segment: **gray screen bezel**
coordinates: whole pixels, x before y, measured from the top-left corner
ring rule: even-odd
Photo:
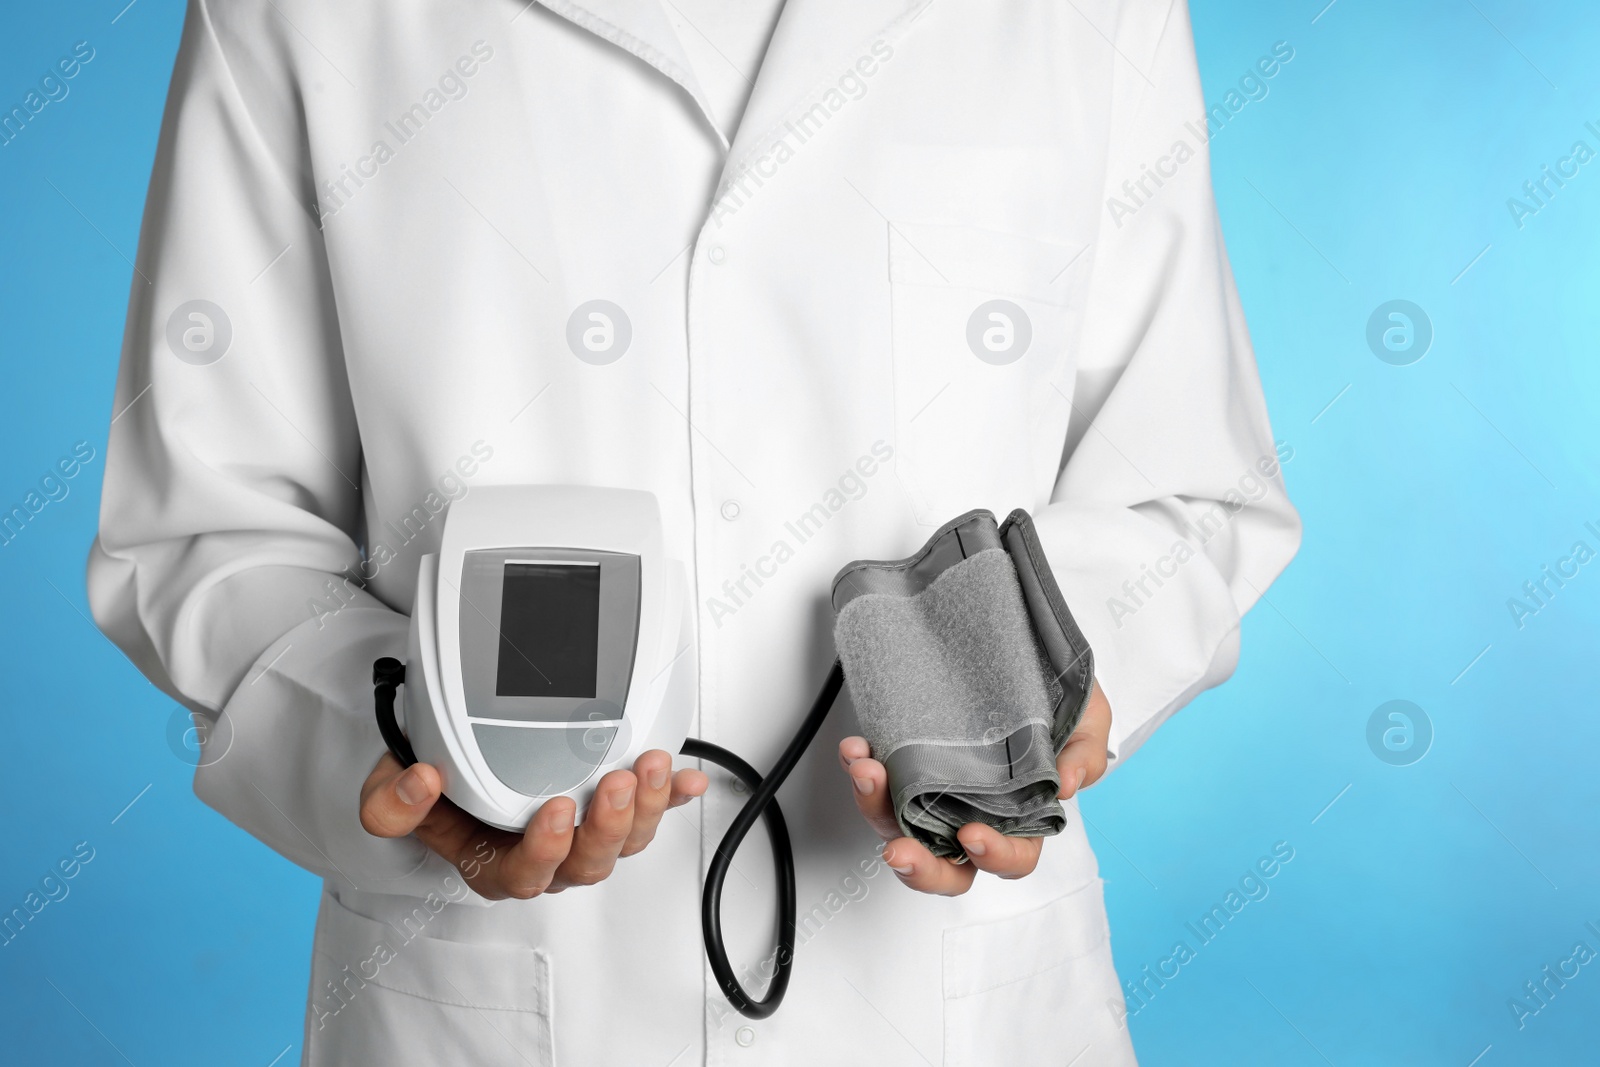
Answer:
[[[633,670],[640,625],[641,561],[638,555],[596,550],[531,546],[470,550],[464,553],[460,587],[459,641],[467,713],[470,718],[574,724],[622,718]],[[504,568],[507,562],[528,563],[542,560],[557,563],[593,563],[600,567],[599,620],[595,697],[513,697],[496,694]]]

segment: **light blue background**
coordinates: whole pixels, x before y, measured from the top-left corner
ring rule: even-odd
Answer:
[[[1435,0],[1399,5],[1370,0],[1193,2],[1206,97],[1213,103],[1279,40],[1296,55],[1213,141],[1217,193],[1278,436],[1295,449],[1285,475],[1308,528],[1301,556],[1247,621],[1238,676],[1185,711],[1084,804],[1106,879],[1118,969],[1131,981],[1154,969],[1259,858],[1286,841],[1295,855],[1222,930],[1130,1019],[1146,1064],[1551,1064],[1600,1059],[1600,962],[1586,966],[1520,1027],[1507,1002],[1600,928],[1600,740],[1593,664],[1600,611],[1600,563],[1590,564],[1519,630],[1506,602],[1581,539],[1600,550],[1597,484],[1600,160],[1591,163],[1519,230],[1505,202],[1581,138],[1600,151],[1599,8],[1576,0]],[[10,5],[0,40],[0,109],[9,109],[75,41],[89,40],[97,56],[0,157],[4,255],[0,504],[9,509],[80,439],[98,458],[0,554],[7,697],[0,911],[9,911],[81,840],[96,856],[0,956],[0,1034],[10,1063],[263,1064],[297,1061],[316,884],[199,804],[167,736],[172,707],[90,625],[82,587],[139,216],[182,13],[178,0]],[[1431,351],[1411,367],[1380,362],[1364,342],[1369,313],[1395,297],[1422,305],[1436,330]],[[1365,739],[1369,715],[1391,698],[1416,702],[1436,734],[1425,759],[1400,768],[1378,760]]]

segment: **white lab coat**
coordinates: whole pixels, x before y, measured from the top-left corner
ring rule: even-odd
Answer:
[[[445,503],[481,483],[570,483],[647,488],[662,501],[669,551],[689,565],[696,606],[697,733],[767,767],[787,741],[832,659],[828,581],[851,558],[901,556],[966,508],[1030,509],[1114,709],[1115,766],[1180,705],[1233,670],[1241,618],[1299,544],[1210,191],[1201,99],[1184,0],[960,2],[788,0],[738,131],[716,130],[662,4],[649,0],[350,0],[192,0],[173,79],[138,255],[88,590],[97,622],[160,687],[215,723],[195,785],[204,802],[324,880],[304,1049],[306,1064],[1131,1064],[1096,865],[1075,809],[1030,878],[985,878],[956,900],[915,894],[884,872],[832,751],[854,720],[843,703],[781,796],[796,842],[803,930],[791,990],[775,1018],[751,1024],[729,1011],[704,964],[697,914],[701,870],[742,797],[719,775],[707,799],[667,815],[657,842],[599,887],[487,906],[416,841],[370,838],[357,823],[358,787],[383,749],[371,712],[370,662],[403,651],[418,556],[437,547]],[[771,942],[771,861],[753,835],[726,890],[726,921],[737,964],[758,970]]]

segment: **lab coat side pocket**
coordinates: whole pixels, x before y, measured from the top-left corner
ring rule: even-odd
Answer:
[[[304,1066],[309,1067],[429,1067],[445,1063],[555,1067],[550,959],[547,953],[524,946],[457,942],[427,936],[431,903],[418,898],[414,912],[393,924],[379,923],[354,912],[325,891],[317,921],[306,1023]]]
[[[1049,446],[1043,424],[1049,414],[1061,415],[1070,405],[1051,383],[1072,382],[1069,346],[1083,266],[1090,260],[1082,246],[971,226],[897,221],[889,224],[888,249],[892,329],[896,471],[920,523],[935,525],[976,506],[1002,512],[1018,507],[1036,507],[1051,490],[1061,442]]]
[[[1123,1002],[1112,959],[1101,881],[1097,878],[1076,890],[1033,910],[1008,919],[946,929],[943,941],[944,1067],[997,1067],[1019,1063],[1072,1063],[1076,1067],[1127,1067],[1136,1063],[1120,1008]]]

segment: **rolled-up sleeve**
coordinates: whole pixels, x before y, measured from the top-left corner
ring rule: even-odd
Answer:
[[[1230,676],[1238,660],[1240,619],[1288,564],[1300,544],[1300,520],[1287,497],[1249,336],[1225,250],[1211,186],[1203,104],[1186,3],[1176,0],[1155,19],[1130,18],[1119,47],[1104,204],[1082,331],[1066,457],[1050,503],[1035,519],[1059,583],[1095,653],[1096,675],[1115,712],[1110,747],[1119,765],[1186,701]]]
[[[379,892],[425,891],[450,869],[413,839],[381,840],[365,834],[358,821],[359,787],[384,748],[371,716],[370,664],[377,655],[404,655],[407,619],[348,579],[359,567],[362,460],[327,267],[302,151],[282,131],[294,129],[292,102],[246,100],[204,0],[191,0],[180,45],[146,204],[113,410],[99,528],[86,568],[89,600],[97,624],[151,681],[196,714],[211,720],[194,786],[202,800],[288,858],[325,877]],[[271,43],[263,41],[263,54],[248,57],[253,72],[272,64]]]

